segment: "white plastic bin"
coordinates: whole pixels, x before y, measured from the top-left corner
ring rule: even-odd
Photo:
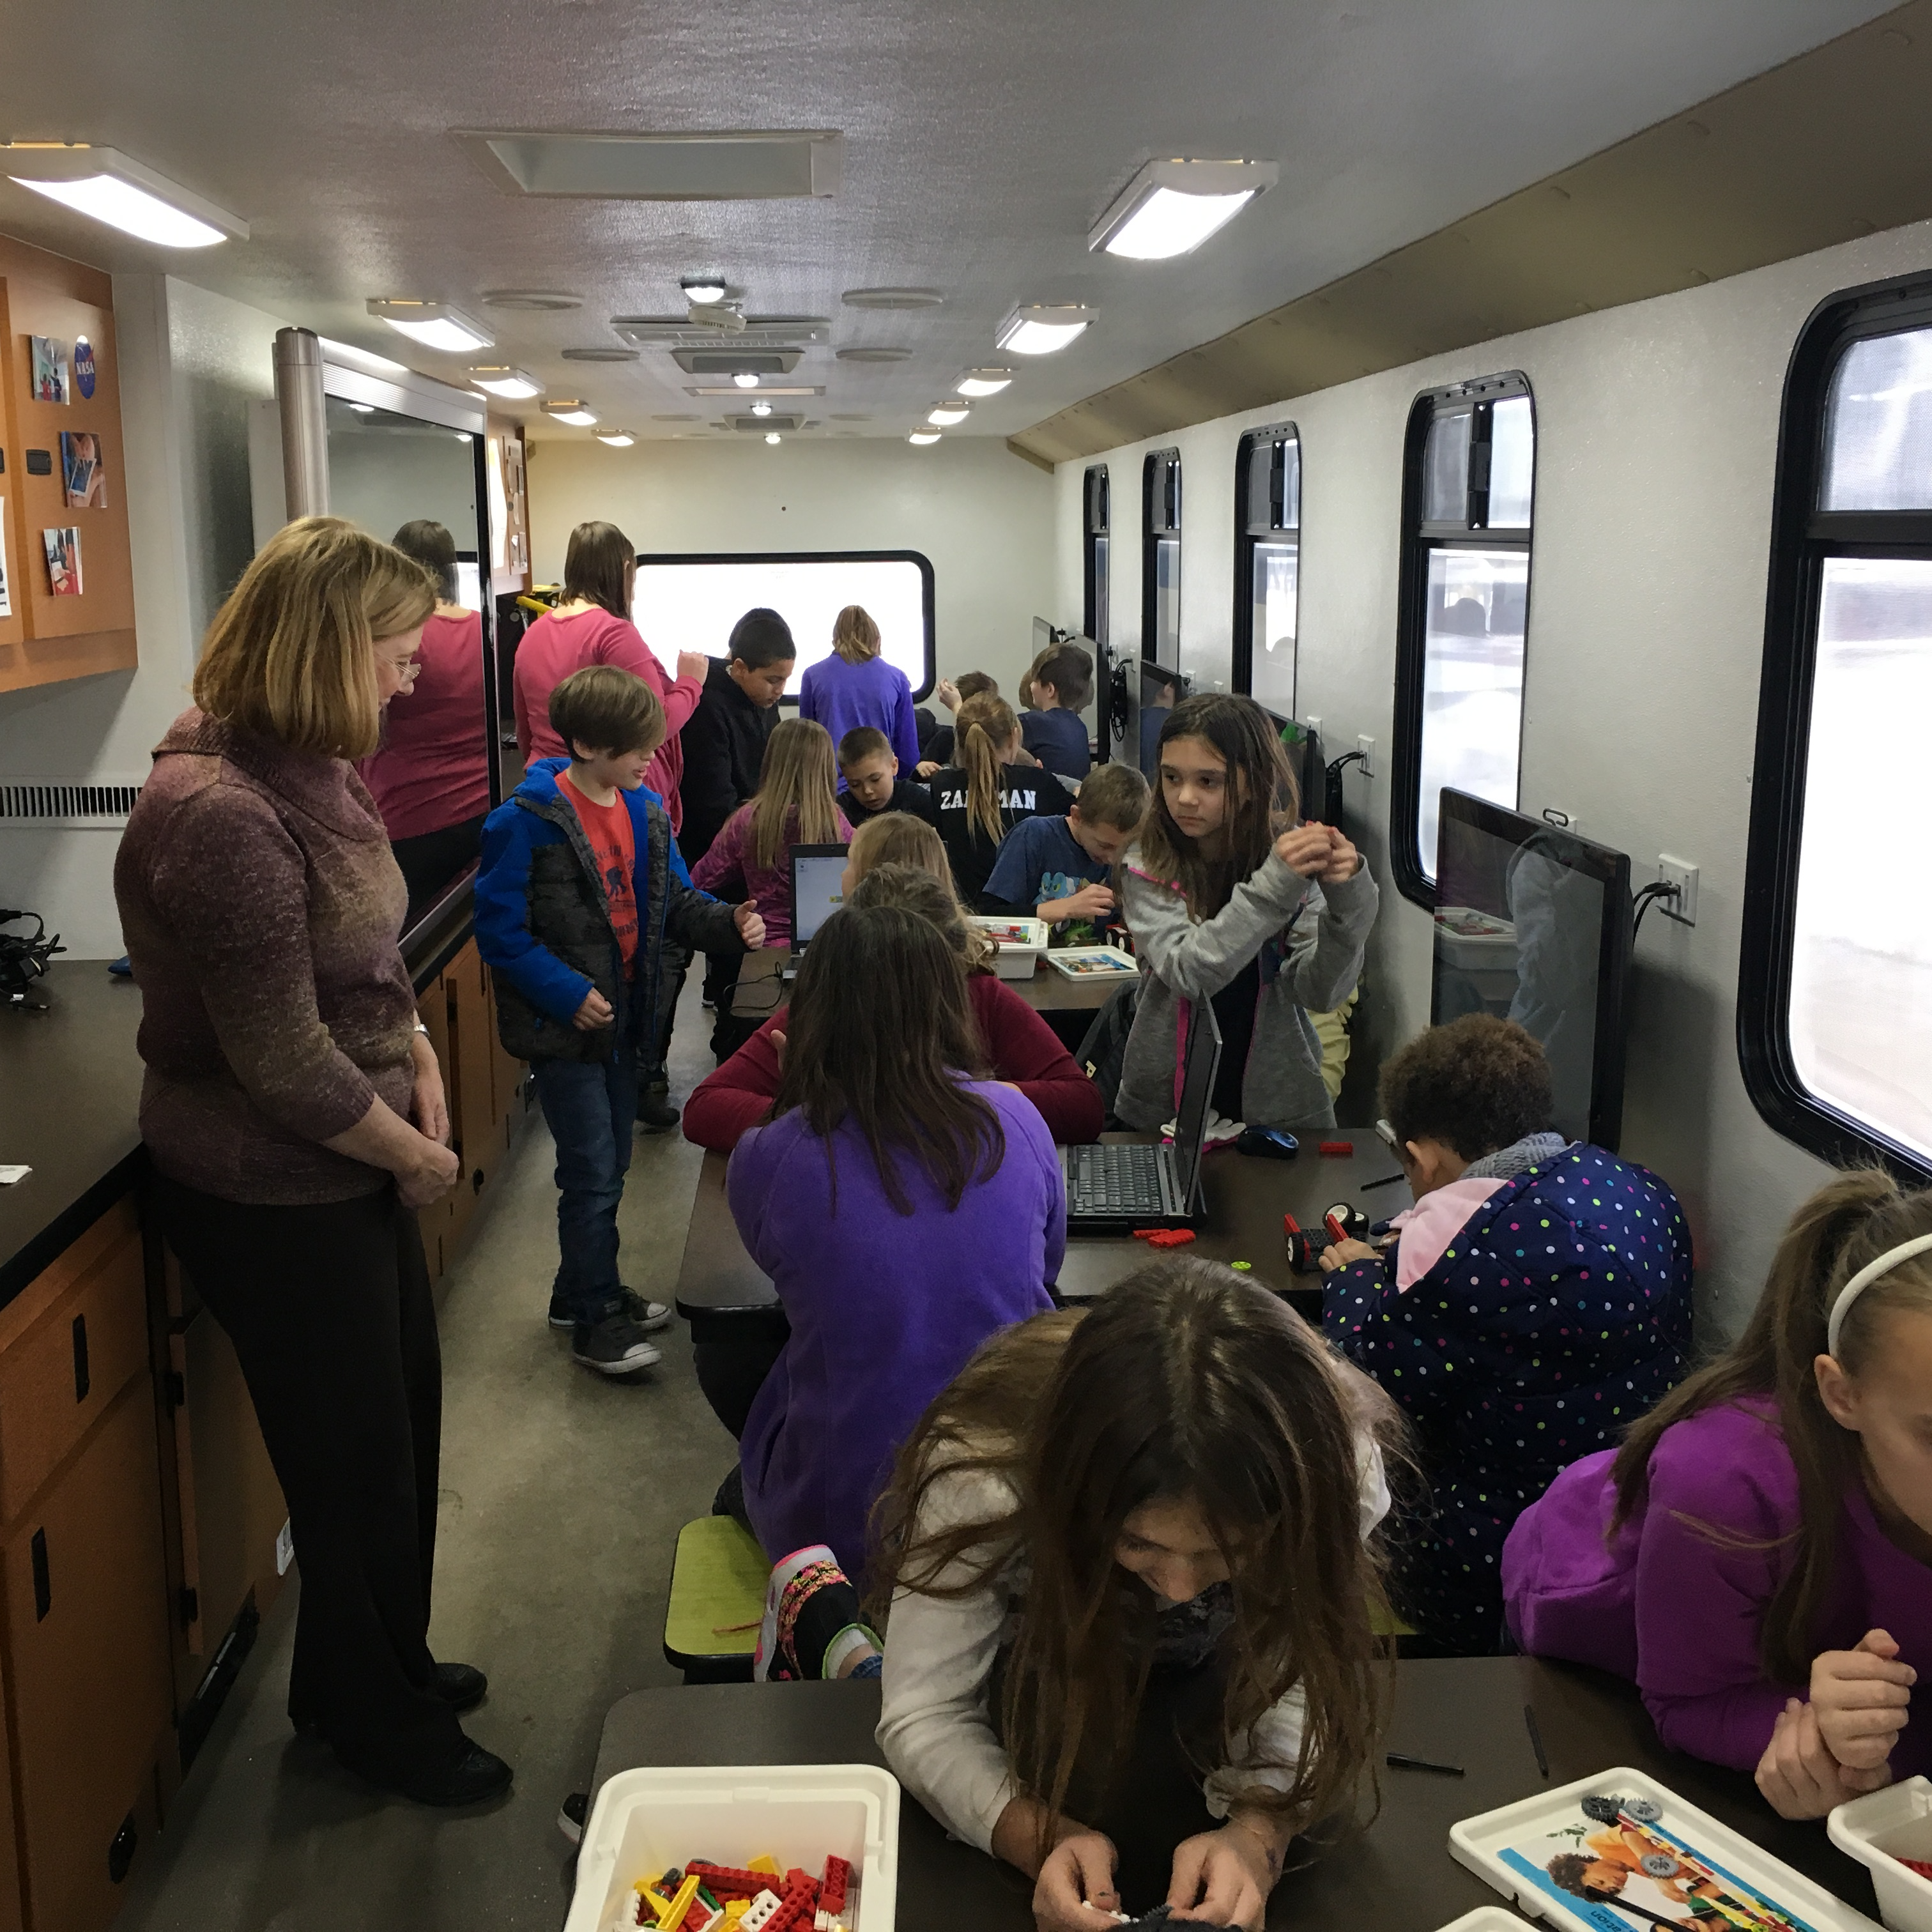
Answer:
[[[1932,1862],[1932,1780],[1918,1775],[1834,1808],[1828,1818],[1828,1835],[1838,1848],[1870,1868],[1882,1922],[1894,1932],[1932,1932],[1932,1882],[1898,1862],[1901,1856]]]
[[[1002,979],[1025,979],[1032,976],[1048,945],[1049,930],[1046,921],[1031,917],[1011,919],[987,916],[973,916],[971,923],[998,940],[998,950],[993,964],[997,975]]]
[[[884,1768],[860,1765],[638,1768],[614,1774],[602,1787],[586,1822],[578,1855],[576,1886],[564,1932],[611,1932],[634,1908],[634,1881],[695,1858],[738,1868],[766,1852],[784,1868],[801,1867],[817,1878],[828,1854],[845,1858],[853,1868],[854,1892],[844,1922],[856,1932],[894,1932],[900,1792],[897,1780]]]
[[[1440,1929],[1440,1932],[1529,1932],[1524,1922],[1513,1913],[1499,1906],[1481,1906]]]

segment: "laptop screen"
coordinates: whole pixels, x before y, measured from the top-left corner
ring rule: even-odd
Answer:
[[[842,904],[842,880],[846,862],[846,847],[794,847],[792,854],[793,901],[793,944],[795,950],[802,948],[818,932],[826,918]]]
[[[1222,1043],[1212,1004],[1198,1001],[1193,1004],[1174,1148],[1175,1173],[1184,1206],[1192,1208],[1202,1152],[1205,1127]]]

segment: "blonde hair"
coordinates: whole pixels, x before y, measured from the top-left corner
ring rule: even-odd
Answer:
[[[436,609],[436,586],[430,573],[412,558],[338,518],[302,518],[283,527],[259,551],[210,624],[192,684],[194,699],[204,714],[296,749],[352,760],[367,756],[379,746],[382,721],[373,646],[418,628]]]
[[[885,864],[907,864],[920,867],[950,886],[952,876],[944,842],[934,826],[903,811],[880,814],[857,828],[849,845],[848,858],[856,882],[877,868]]]
[[[881,634],[875,622],[862,607],[854,604],[843,608],[836,618],[832,635],[832,649],[837,655],[848,663],[859,664],[878,656],[881,648]]]
[[[1005,754],[1020,730],[1012,709],[998,697],[982,696],[963,703],[956,715],[954,763],[968,774],[968,809],[969,824],[978,827],[997,846],[1005,832],[1000,802],[1000,775]]]
[[[926,862],[924,854],[910,858],[869,856],[862,863],[859,839],[874,826],[896,816],[938,840],[932,827],[904,814],[885,814],[860,829],[848,854],[855,874],[854,886],[846,903],[854,907],[893,904],[917,913],[942,930],[970,973],[990,969],[998,948],[990,934],[970,923],[958,898],[941,846],[938,868]]]
[[[824,727],[813,721],[794,718],[780,723],[772,731],[764,750],[758,790],[749,805],[753,861],[760,867],[772,868],[792,844],[832,844],[838,843],[840,815],[836,800],[837,772],[832,740]]]

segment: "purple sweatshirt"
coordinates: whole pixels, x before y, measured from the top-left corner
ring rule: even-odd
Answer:
[[[904,674],[880,656],[854,664],[834,653],[807,668],[802,678],[798,710],[800,717],[820,723],[831,736],[835,750],[846,733],[859,726],[872,726],[884,732],[899,763],[902,776],[910,778],[920,758],[910,685]]]
[[[1785,1700],[1808,1689],[1767,1681],[1758,1660],[1762,1617],[1790,1565],[1789,1539],[1801,1523],[1797,1476],[1770,1401],[1761,1398],[1708,1410],[1667,1429],[1652,1458],[1648,1503],[1606,1547],[1604,1536],[1614,1502],[1609,1450],[1574,1463],[1517,1521],[1503,1552],[1503,1582],[1510,1628],[1526,1652],[1594,1664],[1636,1681],[1664,1744],[1710,1761],[1749,1770],[1760,1760]],[[1932,1570],[1905,1554],[1880,1528],[1862,1485],[1846,1493],[1837,1527],[1836,1588],[1816,1634],[1816,1651],[1851,1649],[1872,1628],[1888,1630],[1922,1680],[1913,1703],[1928,1694],[1924,1673],[1932,1666]],[[1896,1778],[1932,1772],[1932,1717],[1923,1725],[1909,1720],[1891,1762]],[[1694,1526],[1709,1525],[1727,1540],[1721,1542]]]
[[[867,1516],[896,1454],[932,1400],[994,1331],[1052,1307],[1044,1282],[1057,1276],[1066,1245],[1064,1183],[1052,1136],[1030,1100],[994,1082],[968,1083],[999,1114],[1006,1147],[997,1173],[970,1184],[953,1211],[917,1160],[902,1154],[897,1166],[914,1212],[902,1216],[887,1198],[862,1134],[848,1120],[829,1139],[837,1180],[837,1213],[832,1210],[826,1142],[812,1133],[796,1108],[742,1136],[727,1174],[729,1204],[749,1254],[772,1279],[790,1324],[790,1337],[752,1405],[740,1447],[748,1514],[763,1548],[775,1562],[801,1546],[826,1542],[856,1578],[866,1558]]]

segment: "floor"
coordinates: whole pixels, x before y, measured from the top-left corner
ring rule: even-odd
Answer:
[[[517,1780],[508,1798],[478,1813],[451,1816],[382,1798],[338,1768],[322,1746],[295,1739],[282,1708],[296,1591],[277,1604],[160,1838],[137,1860],[116,1932],[467,1932],[560,1926],[569,1898],[572,1852],[554,1822],[560,1800],[586,1783],[605,1710],[631,1690],[679,1683],[660,1648],[670,1561],[677,1528],[704,1513],[734,1450],[694,1385],[688,1329],[676,1322],[660,1337],[663,1363],[627,1382],[604,1380],[575,1367],[544,1318],[555,1250],[550,1142],[539,1114],[531,1115],[448,1284],[441,1313],[446,1395],[441,1516],[432,1642],[439,1656],[477,1663],[490,1676],[489,1699],[464,1721],[472,1736],[513,1762]],[[638,1137],[620,1220],[628,1281],[655,1300],[670,1300],[701,1154],[676,1134]],[[681,1007],[671,1070],[675,1099],[711,1067],[695,975]]]

